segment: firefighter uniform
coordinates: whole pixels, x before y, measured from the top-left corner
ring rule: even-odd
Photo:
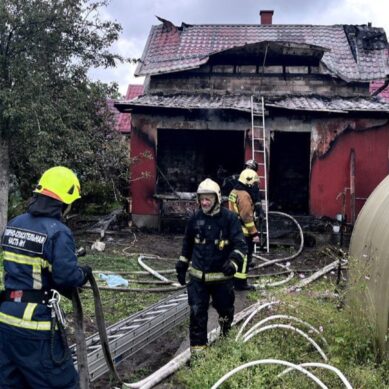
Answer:
[[[216,200],[215,208],[206,213],[202,207],[191,217],[187,225],[183,243],[182,254],[176,265],[179,280],[181,284],[185,284],[185,274],[190,262],[191,264],[189,270],[190,280],[187,287],[188,293],[188,300],[190,307],[190,341],[192,352],[197,349],[205,347],[207,343],[207,332],[208,310],[210,300],[212,296],[212,304],[218,313],[222,334],[226,335],[230,329],[234,314],[234,307],[233,274],[242,268],[247,249],[241,227],[236,215],[224,208],[220,208],[220,189],[216,182],[208,179],[201,183],[197,192],[199,196],[205,193],[215,194]]]
[[[241,272],[237,272],[235,275],[235,285],[236,289],[240,289],[247,290],[254,289],[254,287],[247,285],[247,270],[248,266],[252,261],[252,256],[254,248],[253,238],[258,235],[258,232],[255,223],[255,209],[250,190],[252,187],[257,185],[258,179],[258,175],[251,169],[243,170],[235,187],[231,192],[229,196],[229,209],[235,213],[239,218],[241,223],[241,227],[246,240],[247,248],[248,246],[247,262],[245,262]]]
[[[78,388],[78,377],[68,347],[58,332],[57,325],[54,329],[50,309],[47,304],[52,294],[51,289],[62,291],[82,285],[86,280],[85,268],[78,266],[75,251],[75,244],[71,231],[60,221],[64,201],[72,202],[79,197],[79,188],[72,188],[77,192],[60,200],[54,198],[54,196],[61,197],[60,191],[56,194],[56,188],[48,185],[53,190],[53,197],[42,193],[43,187],[38,189],[26,213],[11,220],[7,225],[2,237],[5,292],[2,292],[2,301],[0,307],[0,388]],[[51,172],[52,176],[64,173],[70,175],[71,180],[77,183],[74,173],[64,167],[57,167]]]
[[[262,206],[260,189],[258,183],[251,186],[246,186],[245,190],[249,193],[253,202],[255,210],[256,216],[257,218],[262,219],[264,218],[264,212]],[[226,177],[223,181],[221,190],[223,196],[228,196],[234,188],[235,188],[239,181],[240,174],[236,174]],[[245,162],[245,169],[249,169],[257,173],[258,167],[258,163],[254,160],[250,159]]]

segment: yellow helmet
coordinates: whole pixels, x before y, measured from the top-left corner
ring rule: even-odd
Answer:
[[[245,185],[249,186],[253,186],[255,182],[256,183],[259,182],[259,177],[257,173],[251,169],[247,168],[241,172],[241,173],[239,177],[239,182],[240,182]]]
[[[220,186],[214,181],[208,178],[207,178],[199,184],[199,186],[197,190],[197,195],[204,194],[215,194],[217,199],[218,203],[221,204],[221,193]]]
[[[80,197],[80,184],[78,178],[72,170],[62,166],[57,166],[49,169],[44,172],[39,181],[38,185],[34,191],[36,193],[50,197],[60,201],[66,204],[71,204]]]

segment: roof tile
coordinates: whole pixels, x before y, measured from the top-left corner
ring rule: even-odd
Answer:
[[[358,56],[356,61],[349,43],[350,36],[345,33],[345,26],[341,25],[324,26],[320,25],[194,25],[173,29],[169,33],[163,29],[163,25],[152,26],[142,58],[135,73],[137,75],[145,75],[174,72],[197,67],[208,61],[210,55],[232,48],[265,41],[282,41],[315,45],[327,48],[329,51],[324,53],[322,62],[330,72],[348,81],[370,81],[376,78],[384,78],[389,72],[389,66],[385,51],[374,42],[374,49],[365,49],[358,40],[356,44]],[[384,29],[362,26],[350,26],[359,31],[376,32],[382,34]],[[384,43],[387,47],[386,38]]]
[[[370,85],[370,93],[372,93],[382,86],[383,86],[384,82],[385,81],[373,81]],[[381,92],[377,95],[386,101],[389,102],[389,86],[388,86]]]
[[[332,112],[346,113],[351,111],[356,112],[389,112],[389,102],[379,98],[356,97],[350,98],[336,96],[331,98],[313,95],[309,96],[291,95],[287,95],[282,97],[268,98],[265,101],[266,107],[270,107],[301,111]],[[184,109],[229,109],[248,112],[251,112],[251,107],[250,96],[240,95],[222,95],[176,94],[171,96],[151,95],[143,95],[131,101],[116,102],[115,106],[119,108],[150,107]]]
[[[129,133],[130,133],[132,129],[131,122],[131,114],[129,113],[120,113],[116,121],[116,127],[118,131],[124,134]],[[143,85],[138,85],[130,84],[128,87],[125,99],[130,101],[135,98],[143,94],[144,89]]]

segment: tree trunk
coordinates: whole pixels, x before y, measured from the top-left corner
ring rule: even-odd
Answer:
[[[0,136],[0,237],[3,232],[7,222],[8,206],[9,184],[9,153],[8,140]]]

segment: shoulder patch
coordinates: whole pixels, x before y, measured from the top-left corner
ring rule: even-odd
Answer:
[[[37,254],[43,254],[43,246],[47,239],[47,235],[38,232],[12,227],[6,227],[5,231],[3,235],[2,246],[24,251]]]

